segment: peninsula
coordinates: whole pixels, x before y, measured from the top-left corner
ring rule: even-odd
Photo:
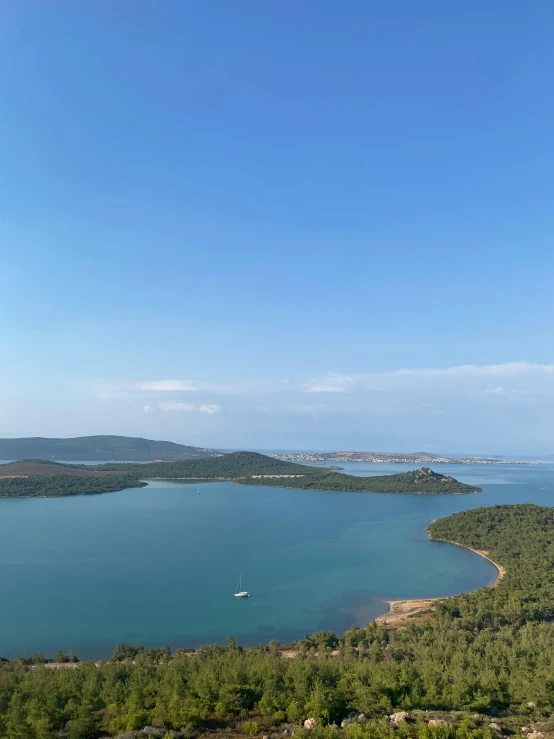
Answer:
[[[147,484],[124,471],[114,472],[52,462],[41,460],[23,460],[21,461],[0,465],[0,498],[13,497],[58,497],[113,492],[128,488],[145,486]]]

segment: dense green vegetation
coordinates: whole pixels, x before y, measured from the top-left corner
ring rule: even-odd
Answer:
[[[96,469],[119,471],[123,470],[144,478],[162,478],[173,479],[186,478],[237,479],[252,475],[279,474],[326,474],[320,470],[304,465],[287,462],[254,452],[236,452],[215,457],[176,462],[164,462],[141,465],[134,465],[109,464],[100,466]]]
[[[306,489],[338,491],[385,493],[447,494],[459,494],[480,492],[480,488],[462,483],[453,478],[436,473],[427,468],[396,474],[381,476],[362,477],[318,470],[313,474],[300,478],[283,479],[275,478],[264,479],[263,484],[267,485]],[[249,478],[244,480],[244,484],[260,484],[259,480]]]
[[[14,477],[0,478],[0,498],[5,497],[58,497],[62,496],[113,492],[132,487],[140,487],[146,484],[129,475],[114,474],[110,475],[66,475],[62,474],[50,475],[35,475],[27,477]]]
[[[375,477],[358,477],[276,459],[253,452],[237,452],[219,456],[183,461],[130,464],[115,463],[95,466],[62,464],[43,460],[28,460],[0,465],[0,497],[57,496],[117,491],[129,487],[139,487],[144,484],[138,479],[230,479],[244,484],[267,485],[304,489],[346,491],[438,494],[474,492],[480,490],[424,468],[400,474]]]
[[[124,472],[114,472],[98,471],[84,465],[70,465],[49,461],[31,459],[0,465],[0,497],[56,497],[72,495],[112,492],[131,487],[139,487],[147,484],[138,480],[136,476]]]
[[[475,549],[488,551],[493,560],[505,566],[507,573],[498,586],[443,601],[439,610],[450,614],[470,628],[496,628],[506,625],[520,626],[530,621],[548,620],[554,618],[554,508],[526,505],[496,506],[465,511],[434,522],[429,526],[430,536],[456,542]]]
[[[341,731],[325,724],[342,721],[351,711],[364,713],[368,723],[349,723],[342,732],[347,739],[488,739],[494,735],[486,726],[492,717],[508,731],[520,734],[521,725],[549,716],[554,710],[554,509],[527,505],[482,508],[457,514],[430,525],[431,534],[489,552],[492,558],[508,569],[499,585],[441,601],[433,614],[394,631],[372,623],[363,628],[353,627],[341,637],[321,631],[298,642],[296,658],[283,658],[278,643],[244,651],[230,638],[226,647],[203,647],[195,653],[179,650],[172,656],[168,646],[151,650],[119,644],[111,660],[97,666],[86,662],[73,669],[51,669],[41,666],[42,654],[31,660],[0,664],[0,737],[45,738],[65,735],[72,739],[124,734],[148,726],[158,726],[162,735],[171,729],[192,736],[217,727],[240,736],[282,730],[285,723],[299,724],[309,716],[320,722],[312,732],[297,731],[296,736],[332,739]],[[383,718],[395,709],[408,711],[417,722],[392,729]],[[456,726],[427,726],[421,719],[440,715]]]
[[[0,459],[40,458],[69,461],[131,461],[176,460],[210,456],[216,452],[211,450],[164,441],[160,441],[129,437],[108,435],[100,435],[65,439],[36,437],[32,438],[0,439]]]
[[[370,492],[411,493],[437,494],[444,493],[463,493],[478,492],[479,488],[463,484],[450,477],[443,476],[426,468],[399,474],[374,477],[360,477],[342,474],[315,467],[280,460],[252,452],[236,452],[217,457],[179,462],[156,463],[145,465],[105,465],[96,469],[121,470],[146,478],[166,478],[170,479],[187,478],[215,478],[237,480],[243,484],[264,485],[303,489]],[[298,477],[265,477],[267,475],[298,475]],[[261,480],[258,475],[264,476]]]

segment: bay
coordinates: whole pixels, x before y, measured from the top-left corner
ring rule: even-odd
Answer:
[[[458,546],[429,541],[424,529],[431,520],[459,510],[486,505],[529,502],[550,506],[554,498],[554,465],[531,466],[435,465],[435,470],[484,488],[480,495],[432,496],[317,492],[237,485],[229,482],[208,482],[198,485],[155,481],[144,487],[110,494],[51,499],[0,499],[0,655],[10,658],[40,650],[51,657],[55,650],[73,648],[81,659],[108,657],[117,642],[194,647],[210,642],[223,642],[228,633],[246,647],[275,638],[285,643],[318,629],[343,631],[354,623],[361,624],[386,610],[383,599],[442,596],[475,589],[494,581],[497,570],[483,558]],[[350,463],[342,465],[349,474],[371,475],[407,471],[412,465]],[[234,599],[233,592],[239,573],[252,597],[246,600]]]

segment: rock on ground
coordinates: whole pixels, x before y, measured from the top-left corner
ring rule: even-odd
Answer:
[[[399,712],[396,712],[387,717],[391,726],[398,726],[402,722],[406,721],[409,717],[409,713],[403,711]]]

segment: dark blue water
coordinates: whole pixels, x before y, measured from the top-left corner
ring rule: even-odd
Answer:
[[[484,488],[482,495],[430,496],[315,492],[243,486],[220,482],[197,485],[155,482],[144,488],[103,495],[52,499],[0,500],[0,655],[11,657],[40,650],[47,654],[72,646],[80,657],[94,658],[108,655],[116,642],[192,646],[224,639],[229,633],[246,646],[276,638],[285,642],[317,629],[343,630],[385,611],[383,599],[448,595],[477,588],[494,580],[497,571],[484,558],[456,546],[429,541],[424,528],[433,519],[463,509],[499,503],[532,502],[549,506],[554,499],[554,466],[500,467],[438,465],[435,469]],[[359,474],[383,474],[410,469],[407,465],[351,464],[347,471]],[[233,592],[239,573],[252,596],[249,600],[234,599]]]

